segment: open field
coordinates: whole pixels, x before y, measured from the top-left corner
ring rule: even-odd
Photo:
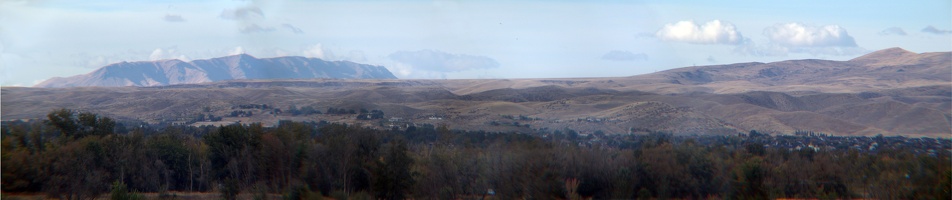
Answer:
[[[592,78],[434,80],[355,80],[333,79],[271,80],[235,80],[222,82],[152,87],[2,88],[2,119],[7,120],[43,118],[51,109],[64,108],[92,111],[117,119],[157,124],[219,125],[238,122],[274,125],[280,120],[358,123],[384,128],[409,124],[447,124],[451,129],[526,132],[537,130],[572,128],[587,134],[599,130],[612,134],[646,131],[660,131],[678,134],[730,134],[756,130],[772,133],[791,133],[797,130],[821,132],[839,135],[893,135],[949,137],[952,131],[952,53],[914,53],[894,48],[874,52],[849,61],[797,60],[768,63],[747,63],[679,68],[650,74],[627,77]],[[384,117],[371,120],[357,120],[361,109],[383,111]],[[324,114],[293,115],[287,111],[292,108],[309,107]],[[325,112],[330,108],[356,111],[331,114]],[[241,105],[267,105],[267,108],[242,108]],[[196,119],[201,116],[217,116],[222,120]],[[250,116],[235,112],[251,112]]]
[[[119,119],[142,121],[148,123],[183,123],[193,125],[220,125],[232,122],[274,124],[281,120],[361,123],[383,127],[393,123],[413,123],[446,124],[455,129],[498,131],[528,131],[534,129],[560,129],[568,127],[588,133],[600,130],[610,133],[627,133],[633,130],[651,130],[685,134],[697,133],[724,134],[743,132],[753,129],[777,133],[790,133],[796,130],[805,130],[843,135],[903,135],[939,137],[950,135],[950,109],[952,105],[952,88],[943,85],[891,89],[874,89],[842,93],[814,91],[786,92],[761,91],[723,94],[698,92],[671,94],[577,86],[567,82],[621,82],[615,80],[636,78],[591,78],[581,79],[471,80],[321,80],[245,81],[147,88],[128,87],[51,89],[6,87],[2,89],[3,98],[3,120],[41,118],[52,109],[65,108],[93,111]],[[385,114],[385,119],[357,120],[358,114],[325,114],[329,107],[351,110],[382,110]],[[294,116],[286,112],[277,114],[276,110],[287,110],[291,107],[311,107],[324,113]],[[207,122],[191,120],[199,115],[223,116],[220,122]],[[267,104],[269,109],[256,108],[242,109],[238,105]],[[252,116],[229,116],[233,111],[250,111]],[[507,83],[521,82],[534,87],[518,87]]]

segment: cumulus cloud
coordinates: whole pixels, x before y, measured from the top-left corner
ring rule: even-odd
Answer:
[[[290,24],[284,23],[286,24],[282,24],[282,27],[289,29],[291,31],[296,34],[302,34],[304,33],[301,29],[294,26]]]
[[[902,28],[896,27],[890,27],[879,32],[879,35],[898,35],[903,36],[907,35],[907,34]]]
[[[260,26],[257,24],[250,24],[239,28],[239,32],[247,34],[252,33],[266,32],[270,32],[275,30],[275,28],[271,27],[264,27]]]
[[[178,15],[166,14],[163,19],[164,20],[168,22],[185,22],[186,20],[180,15]]]
[[[744,37],[736,28],[733,24],[727,22],[723,22],[719,20],[714,20],[703,24],[697,24],[692,21],[681,21],[671,24],[667,24],[655,33],[656,37],[664,41],[673,41],[697,44],[739,44],[743,41]]]
[[[328,49],[327,49],[321,44],[315,44],[304,49],[303,53],[302,54],[306,57],[317,58],[325,60],[331,60],[335,59],[335,57],[332,51]]]
[[[846,29],[836,25],[816,26],[806,25],[798,23],[783,23],[768,27],[764,29],[763,34],[770,42],[766,45],[757,45],[749,41],[735,49],[735,52],[744,52],[750,55],[761,56],[781,56],[790,53],[803,53],[815,55],[824,55],[845,56],[863,54],[869,51],[858,46],[853,37],[849,35]]]
[[[948,30],[944,30],[938,29],[931,25],[926,27],[921,30],[923,32],[935,34],[941,35],[945,35],[952,34],[952,31]]]
[[[770,41],[781,46],[794,47],[856,47],[857,45],[854,39],[847,33],[846,29],[836,25],[818,26],[811,26],[798,23],[784,23],[765,28],[763,33]]]
[[[248,20],[253,19],[264,18],[264,14],[262,10],[255,6],[247,6],[245,7],[241,7],[233,9],[224,9],[219,16],[223,19],[232,20]]]
[[[643,53],[637,53],[637,54],[627,51],[614,50],[605,54],[600,58],[604,60],[617,61],[636,61],[641,60],[641,61],[649,59],[647,55]]]
[[[149,59],[153,61],[160,60],[164,57],[164,51],[161,49],[156,49],[150,54]]]
[[[150,60],[155,61],[161,60],[176,59],[184,61],[189,61],[190,59],[186,56],[183,54],[179,52],[174,48],[167,49],[157,48],[157,49],[153,50],[149,57]],[[96,61],[98,62],[103,62],[103,58],[99,56],[99,60]]]
[[[489,57],[460,54],[454,54],[433,50],[420,50],[418,51],[400,51],[392,53],[388,57],[392,60],[409,65],[416,69],[440,72],[453,72],[464,71],[474,69],[480,69],[495,68],[500,65],[497,61]]]
[[[96,68],[104,66],[108,64],[107,62],[108,62],[104,56],[96,56],[96,57],[89,59],[86,66],[90,68]],[[151,55],[150,58],[152,57]]]
[[[246,53],[243,47],[239,46],[236,47],[236,48],[230,51],[229,51],[228,55],[235,55],[244,54]]]

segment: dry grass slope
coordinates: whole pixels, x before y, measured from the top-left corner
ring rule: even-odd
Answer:
[[[899,49],[888,49],[847,61],[806,60],[689,67],[630,77],[549,79],[421,80],[351,80],[329,79],[294,80],[237,80],[213,83],[151,87],[33,88],[2,87],[2,120],[41,118],[52,109],[69,108],[96,112],[120,119],[139,120],[151,123],[188,118],[201,114],[226,115],[242,104],[266,104],[279,108],[311,106],[323,111],[329,107],[352,109],[382,109],[388,117],[396,117],[407,123],[447,124],[452,128],[503,131],[524,131],[571,128],[586,134],[599,130],[611,133],[627,133],[633,130],[653,130],[684,134],[733,134],[753,129],[776,133],[790,133],[797,130],[817,131],[841,135],[899,135],[947,137],[952,134],[952,52],[918,54]],[[325,115],[297,116],[260,114],[252,117],[225,117],[226,121],[258,122],[273,124],[280,120],[321,120],[378,124],[374,122],[358,121],[351,115]]]

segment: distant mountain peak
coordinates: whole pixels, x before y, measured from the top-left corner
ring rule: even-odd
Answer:
[[[187,62],[175,59],[152,61],[123,62],[110,64],[87,74],[63,78],[52,78],[34,86],[37,87],[104,87],[127,86],[155,86],[212,82],[237,79],[305,79],[324,78],[347,79],[397,79],[394,75],[384,67],[340,61],[327,61],[316,59],[306,62],[295,62],[301,57],[256,58],[248,54],[237,54],[228,56]]]
[[[894,48],[889,48],[873,52],[850,60],[852,62],[877,62],[885,60],[891,60],[909,57],[918,55],[919,54],[897,47],[892,47]]]

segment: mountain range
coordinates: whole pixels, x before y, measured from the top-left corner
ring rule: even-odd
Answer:
[[[282,120],[368,123],[346,115],[322,115],[292,116],[285,114],[258,115],[269,111],[240,109],[238,105],[263,104],[282,109],[300,107],[382,110],[388,119],[397,119],[400,123],[444,124],[453,129],[521,132],[561,130],[568,128],[584,133],[599,131],[614,134],[660,131],[678,134],[733,134],[754,130],[774,134],[790,134],[796,131],[809,131],[840,135],[891,135],[945,137],[952,135],[952,52],[914,53],[897,47],[870,53],[850,60],[840,61],[810,59],[688,67],[628,77],[531,79],[398,80],[390,79],[247,79],[156,87],[105,87],[47,88],[2,87],[3,98],[0,115],[4,120],[41,118],[52,109],[65,108],[92,111],[123,120],[140,121],[153,124],[180,123],[199,114],[225,117],[221,123],[262,123],[270,126]],[[256,112],[254,116],[226,117],[230,113],[241,110]],[[374,127],[391,122],[370,122]],[[191,125],[208,125],[212,122],[196,122]]]
[[[246,54],[239,54],[230,56],[187,62],[175,59],[169,60],[114,63],[103,67],[90,73],[86,74],[63,78],[59,77],[49,79],[34,86],[37,87],[104,87],[127,86],[163,86],[167,85],[203,83],[227,80],[248,79],[304,79],[325,78],[348,79],[397,79],[392,73],[382,66],[375,66],[344,61],[327,61],[316,58],[309,58],[293,56],[287,57],[265,58],[260,59]]]

